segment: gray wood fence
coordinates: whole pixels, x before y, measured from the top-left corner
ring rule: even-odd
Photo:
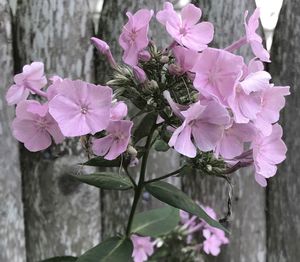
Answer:
[[[25,150],[12,138],[9,124],[13,116],[13,109],[7,107],[4,97],[7,88],[11,83],[14,72],[19,72],[23,65],[34,60],[44,62],[48,74],[57,74],[64,77],[79,78],[89,81],[105,82],[109,74],[106,62],[93,49],[88,39],[95,34],[93,24],[93,5],[95,1],[75,0],[17,0],[16,11],[11,13],[7,0],[0,0],[0,76],[1,82],[0,95],[0,262],[35,262],[48,257],[62,255],[77,255],[96,244],[107,236],[121,231],[124,222],[127,218],[132,197],[126,192],[116,192],[100,191],[69,179],[66,174],[86,171],[76,168],[76,164],[84,158],[79,141],[68,141],[42,153],[30,153]],[[285,130],[285,137],[289,150],[287,159],[266,190],[261,189],[254,181],[252,170],[246,170],[234,175],[234,190],[233,215],[229,224],[232,232],[230,245],[225,248],[220,256],[216,258],[205,257],[203,261],[243,262],[297,262],[300,256],[300,181],[298,164],[300,156],[300,117],[299,92],[297,92],[297,81],[300,77],[300,55],[299,51],[300,33],[300,2],[296,0],[285,0],[276,31],[272,53],[273,62],[270,68],[276,83],[290,84],[293,88],[281,120]],[[255,6],[254,0],[194,0],[203,10],[204,17],[215,24],[215,46],[224,47],[243,34],[243,13],[245,9],[253,10]],[[117,58],[121,58],[121,50],[117,43],[117,38],[125,19],[125,11],[146,7],[156,10],[162,7],[164,1],[128,0],[104,0],[97,35],[105,40],[111,45],[112,51]],[[172,180],[194,198],[215,208],[221,216],[226,210],[227,187],[224,182],[214,179],[191,176],[182,181]],[[152,154],[149,174],[154,177],[175,169],[178,165],[179,159],[172,153],[166,155]],[[157,201],[145,195],[140,207],[141,210],[160,205]],[[160,44],[168,43],[168,39],[159,25],[153,28],[153,35],[161,40]],[[249,55],[249,50],[241,49],[244,55]]]

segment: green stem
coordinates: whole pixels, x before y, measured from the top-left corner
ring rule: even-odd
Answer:
[[[130,213],[128,222],[126,230],[126,236],[130,236],[131,230],[132,223],[137,206],[140,197],[144,186],[145,174],[146,172],[147,162],[151,146],[152,139],[154,132],[156,128],[156,125],[153,125],[147,139],[145,147],[146,149],[145,153],[143,157],[141,167],[139,180],[136,188],[135,189],[134,199]]]
[[[181,172],[180,171],[184,168],[184,166],[180,168],[179,169],[167,174],[160,177],[149,180],[144,183],[146,184],[151,183],[157,181],[159,181],[165,179],[169,177],[177,174]]]

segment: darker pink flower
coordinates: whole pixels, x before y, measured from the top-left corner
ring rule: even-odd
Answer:
[[[172,4],[168,2],[166,2],[163,10],[159,11],[156,16],[157,20],[162,24],[165,25],[168,32],[173,38],[179,44],[193,50],[197,51],[201,51],[207,48],[207,44],[209,44],[213,39],[214,29],[212,24],[208,22],[204,22],[198,23],[202,15],[201,9],[192,4],[189,4],[182,9],[180,16],[175,11]]]
[[[141,9],[133,15],[129,12],[127,12],[128,20],[126,24],[123,28],[122,32],[119,38],[119,43],[124,50],[123,61],[127,64],[133,66],[137,65],[139,53],[148,46],[148,42],[149,42],[147,34],[148,34],[149,23],[153,14],[152,10],[150,11],[146,9]]]
[[[258,7],[250,17],[248,21],[246,20],[248,15],[248,11],[245,12],[245,19],[244,23],[246,32],[246,37],[247,41],[250,45],[252,50],[256,57],[265,62],[270,62],[270,56],[268,52],[263,46],[262,41],[263,43],[261,36],[256,33],[256,29],[257,30],[259,26],[260,10]]]
[[[62,132],[65,136],[72,137],[84,135],[91,133],[94,134],[105,129],[109,123],[110,112],[112,97],[112,91],[110,87],[97,85],[84,82],[80,80],[73,81],[68,79],[66,79],[61,82],[57,83],[59,92],[49,103],[49,112],[57,122]]]
[[[104,158],[108,160],[112,160],[118,157],[118,156],[126,151],[128,144],[130,139],[131,131],[133,124],[130,120],[120,120],[118,121],[111,121],[106,129],[107,135],[104,137],[98,139],[94,139],[93,142],[92,149],[95,154],[100,156],[104,156]]]
[[[252,143],[254,164],[255,168],[255,179],[261,186],[265,187],[267,184],[266,178],[269,178],[275,175],[277,170],[277,165],[285,160],[286,156],[287,149],[285,143],[281,140],[282,134],[282,127],[278,124],[273,125],[271,134],[268,136],[264,136],[262,133],[258,132],[254,139]]]
[[[278,121],[280,116],[279,114],[281,109],[285,106],[285,96],[290,95],[289,86],[277,86],[269,85],[269,87],[264,90],[262,94],[261,103],[261,108],[260,112],[256,115],[256,119],[253,121],[255,126],[265,135],[270,135],[272,131],[272,124]]]
[[[184,117],[184,121],[182,125],[175,130],[169,142],[169,146],[174,146],[175,150],[184,155],[192,158],[196,156],[197,152],[196,147],[205,152],[212,150],[216,147],[217,143],[221,137],[224,127],[229,124],[230,118],[226,109],[222,106],[214,101],[210,101],[205,106],[200,104],[200,102],[197,102],[191,106],[188,110],[181,112]],[[192,136],[194,140],[194,144],[192,141]]]
[[[61,143],[64,138],[56,122],[48,112],[48,104],[41,105],[39,102],[31,100],[21,101],[17,106],[16,111],[16,117],[12,124],[13,134],[16,139],[23,143],[26,148],[30,151],[34,152],[43,150],[49,147],[52,143],[52,137],[55,143]]]
[[[16,104],[23,100],[27,99],[30,93],[34,94],[47,84],[47,80],[44,74],[44,64],[40,62],[34,62],[29,65],[25,65],[22,72],[14,76],[14,80],[15,84],[11,86],[8,90],[6,94],[6,99],[9,105]]]
[[[237,80],[241,76],[244,64],[243,62],[243,58],[235,55],[223,50],[209,48],[204,50],[194,67],[193,70],[196,74],[195,78],[193,83],[195,88],[206,98],[212,98],[225,106],[229,103],[227,101],[229,97],[233,93],[235,84]]]
[[[131,238],[134,248],[132,256],[134,260],[134,262],[142,262],[147,261],[148,257],[152,255],[154,252],[154,245],[150,237],[144,237],[136,235],[132,235]]]

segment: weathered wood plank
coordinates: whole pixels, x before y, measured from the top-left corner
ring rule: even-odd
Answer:
[[[119,62],[121,59],[122,51],[120,46],[118,44],[118,37],[124,24],[126,23],[126,11],[134,12],[141,8],[147,8],[156,11],[162,8],[164,1],[132,1],[116,0],[114,1],[108,0],[104,2],[99,24],[99,29],[98,36],[102,39],[108,42],[114,55]],[[112,235],[117,232],[121,232],[126,224],[130,210],[130,207],[133,196],[133,192],[111,192],[105,191],[101,193],[102,207],[102,213],[106,215],[102,219],[102,233],[104,238]],[[175,154],[170,151],[169,153],[155,153],[151,154],[149,160],[148,177],[153,177],[162,175],[174,170],[178,167],[178,159]],[[154,40],[159,41],[157,44],[162,46],[168,44],[168,38],[161,25],[155,21],[154,17],[149,27],[150,29]],[[98,82],[102,83],[109,79],[109,75],[111,71],[103,58],[100,58],[97,63],[97,72],[96,74]],[[146,193],[138,209],[147,209],[159,205],[159,203],[153,199]],[[132,173],[137,173],[139,169],[135,169]],[[177,180],[175,184],[180,184]]]
[[[75,165],[83,160],[83,155],[78,141],[68,141],[64,144],[36,154],[30,153],[23,148],[21,158],[23,177],[25,215],[27,262],[37,261],[44,258],[61,255],[77,255],[88,249],[99,242],[101,229],[100,214],[99,191],[92,187],[75,182],[66,175],[70,173],[85,172]],[[34,60],[45,62],[45,70],[50,75],[57,74],[63,77],[70,77],[74,79],[81,78],[88,81],[93,81],[94,77],[93,62],[93,48],[90,44],[89,39],[92,34],[92,15],[87,1],[81,0],[48,0],[42,1],[36,0],[18,1],[16,17],[16,30],[17,54],[20,63],[16,66],[19,71],[21,66]]]
[[[4,261],[25,262],[25,247],[24,224],[23,215],[22,192],[21,174],[19,162],[19,155],[18,144],[12,136],[10,126],[13,115],[13,108],[9,108],[5,100],[5,93],[11,81],[13,74],[12,41],[11,28],[11,19],[9,7],[6,0],[0,0],[0,41],[1,45],[0,54],[0,63],[1,67],[0,76],[1,81],[0,96],[0,261]]]
[[[274,36],[271,58],[273,62],[270,67],[270,71],[274,77],[275,84],[284,84],[291,85],[291,94],[287,99],[287,103],[282,115],[282,123],[284,131],[284,139],[288,148],[287,159],[279,168],[278,174],[273,178],[270,181],[267,193],[267,228],[268,236],[267,240],[268,258],[267,262],[283,262],[298,261],[300,256],[299,244],[300,240],[300,180],[299,173],[300,169],[299,165],[300,157],[300,121],[300,95],[299,91],[300,71],[300,56],[299,52],[300,32],[300,19],[299,15],[300,9],[300,2],[296,0],[284,0],[282,9]]]
[[[234,194],[232,206],[233,206],[233,214],[229,224],[231,232],[230,239],[230,244],[222,250],[221,255],[216,258],[206,258],[207,261],[223,261],[238,262],[242,261],[253,262],[264,262],[266,254],[265,211],[265,195],[264,190],[255,183],[252,170],[250,169],[233,174]],[[192,2],[197,4],[202,8],[204,19],[214,23],[215,29],[215,35],[214,46],[225,47],[244,35],[244,29],[243,22],[245,10],[253,11],[255,6],[255,1],[243,1],[227,0],[223,1],[211,0],[196,0]],[[228,188],[225,182],[216,178],[191,176],[193,177],[186,177],[183,181],[184,190],[201,203],[205,205],[209,205],[215,209],[220,216],[226,213],[227,205]],[[249,49],[243,48],[240,52],[250,58],[252,57]]]

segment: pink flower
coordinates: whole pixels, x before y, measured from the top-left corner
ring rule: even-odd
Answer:
[[[49,147],[52,142],[52,137],[56,143],[61,143],[64,138],[56,122],[48,112],[48,104],[41,105],[39,102],[31,100],[21,101],[17,106],[16,111],[16,117],[12,124],[13,134],[16,139],[23,143],[26,148],[30,151],[34,152],[43,150]]]
[[[95,154],[100,156],[104,156],[105,159],[109,160],[113,160],[126,151],[130,138],[131,131],[133,124],[131,121],[125,120],[120,120],[118,121],[111,121],[106,129],[108,134],[104,137],[98,139],[94,139],[93,142],[92,149]]]
[[[199,56],[199,54],[195,51],[179,46],[177,46],[172,49],[176,60],[176,64],[172,64],[169,66],[169,70],[171,74],[177,75],[181,75],[189,71],[191,71],[195,64]]]
[[[152,255],[154,252],[154,245],[150,237],[143,237],[136,235],[132,235],[131,238],[134,248],[132,256],[134,258],[134,262],[142,262],[147,261],[148,257]]]
[[[110,120],[113,121],[120,120],[124,119],[127,115],[128,111],[127,105],[122,101],[114,102],[111,108],[110,115]]]
[[[248,21],[246,20],[248,15],[248,11],[245,12],[245,17],[244,22],[246,33],[246,37],[247,41],[250,45],[252,50],[256,57],[265,62],[270,62],[270,56],[268,52],[263,46],[262,41],[263,43],[262,39],[256,32],[259,26],[260,10],[258,7],[250,17]]]
[[[60,77],[55,75],[56,76],[51,77],[50,80],[52,83],[49,87],[48,85],[47,92],[47,97],[48,101],[49,101],[56,96],[59,93],[60,85],[61,87],[60,83],[64,80]]]
[[[80,80],[73,81],[68,79],[66,79],[59,83],[59,92],[49,103],[49,112],[57,122],[62,132],[65,136],[72,137],[90,134],[88,133],[94,134],[105,129],[109,125],[109,120],[112,97],[112,91],[110,87],[97,85],[84,82]]]
[[[207,48],[207,44],[208,44],[213,40],[214,30],[212,23],[206,22],[198,23],[202,15],[201,9],[192,4],[189,4],[182,9],[180,16],[176,13],[171,3],[166,2],[163,10],[159,11],[156,16],[157,19],[161,24],[165,25],[168,32],[173,38],[177,42],[181,45],[193,50],[197,51],[201,51]]]
[[[278,121],[280,116],[279,113],[281,109],[285,106],[285,100],[284,96],[286,96],[290,94],[288,86],[275,86],[269,85],[269,87],[263,91],[262,95],[261,104],[261,110],[257,115],[254,121],[255,126],[265,135],[270,135],[272,131],[272,124]]]
[[[129,12],[125,13],[127,14],[129,20],[123,28],[122,32],[119,38],[119,43],[124,50],[123,61],[127,64],[132,66],[137,65],[138,61],[138,56],[141,51],[148,46],[148,42],[149,42],[147,34],[148,34],[149,23],[153,14],[152,10],[150,11],[146,9],[141,9],[133,15]]]
[[[34,62],[29,65],[25,65],[22,72],[14,76],[14,80],[15,84],[11,86],[8,90],[6,94],[6,99],[9,105],[16,104],[23,100],[27,99],[30,93],[34,94],[35,93],[47,84],[47,80],[44,74],[44,64],[40,62]]]
[[[185,119],[182,125],[175,130],[169,142],[170,147],[174,146],[175,150],[184,155],[192,158],[196,156],[196,146],[201,150],[205,152],[215,149],[217,143],[221,137],[224,127],[224,126],[228,124],[230,120],[227,110],[219,104],[213,101],[204,106],[199,103],[201,102],[197,102],[191,106],[188,110],[181,112]],[[194,145],[191,139],[193,137],[195,144]]]
[[[244,142],[250,142],[254,136],[255,132],[255,130],[252,125],[248,124],[240,124],[232,123],[232,124],[225,128],[222,135],[221,139],[218,142],[215,150],[215,154],[218,156],[219,154],[223,157],[227,159],[231,159],[242,154],[244,149]]]
[[[135,77],[139,83],[143,83],[147,80],[147,76],[143,69],[138,66],[134,66],[132,67],[133,71]]]
[[[281,138],[282,136],[282,127],[278,124],[273,125],[271,134],[268,136],[264,136],[262,133],[258,132],[252,144],[253,151],[253,155],[255,170],[255,179],[261,186],[265,187],[267,184],[266,178],[270,178],[276,174],[277,169],[276,165],[284,161],[286,157],[287,148]]]
[[[234,90],[234,86],[237,79],[241,76],[243,67],[244,65],[242,57],[235,55],[223,50],[209,48],[204,50],[194,67],[193,70],[196,74],[194,81],[194,86],[203,96],[208,98],[212,98],[216,100],[220,103],[226,106],[228,104],[227,100]]]
[[[105,55],[108,61],[112,68],[116,68],[117,65],[110,50],[110,48],[108,44],[104,41],[95,37],[93,37],[92,36],[91,41],[93,44],[101,54]]]
[[[256,118],[261,109],[261,92],[270,86],[269,82],[271,78],[270,74],[264,71],[258,71],[250,74],[241,82],[237,81],[237,84],[235,85],[234,92],[228,100],[229,105],[233,112],[235,122],[240,123],[247,123],[251,120],[257,119]]]
[[[212,234],[210,230],[206,229],[204,229],[203,232],[203,236],[204,236],[206,240],[203,243],[203,249],[206,254],[210,254],[214,256],[218,256],[221,250],[220,249],[221,244],[222,244],[220,240],[216,235]]]

